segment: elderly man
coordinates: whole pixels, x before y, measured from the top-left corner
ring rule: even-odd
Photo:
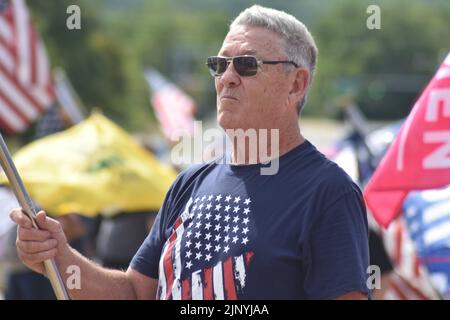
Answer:
[[[217,56],[208,58],[207,66],[216,80],[218,124],[228,132],[235,130],[277,130],[279,139],[274,145],[269,139],[257,139],[258,147],[268,149],[270,154],[278,154],[278,171],[270,176],[261,174],[262,161],[274,160],[251,153],[248,140],[242,145],[232,136],[233,150],[230,160],[220,164],[216,161],[191,167],[180,174],[170,189],[151,231],[126,271],[107,270],[95,265],[70,248],[59,224],[41,212],[36,216],[41,231],[33,230],[30,222],[20,210],[13,211],[12,218],[19,226],[17,245],[20,257],[30,268],[45,274],[42,263],[46,259],[55,258],[59,269],[64,272],[69,265],[78,265],[81,270],[81,289],[68,292],[72,298],[119,299],[367,299],[369,292],[366,284],[368,261],[368,232],[365,208],[360,190],[339,167],[329,161],[301,134],[297,121],[315,70],[317,51],[313,38],[303,24],[292,16],[276,10],[254,6],[245,10],[234,20]]]

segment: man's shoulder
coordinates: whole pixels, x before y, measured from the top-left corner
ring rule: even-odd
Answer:
[[[201,163],[197,164],[193,164],[184,169],[178,174],[177,178],[174,183],[174,185],[181,185],[188,184],[194,180],[198,179],[201,176],[213,169],[216,165],[215,161],[211,161],[209,162]]]
[[[316,151],[320,154],[317,159],[317,175],[316,179],[318,183],[318,187],[324,189],[329,192],[340,194],[348,192],[360,192],[360,189],[347,173],[339,166],[334,162],[327,158],[322,154],[318,151]]]
[[[328,181],[332,184],[334,184],[338,186],[344,186],[353,184],[353,180],[351,178],[339,165],[332,161],[328,159],[325,159],[323,163],[323,173],[327,178]]]
[[[303,153],[303,158],[293,160],[303,162],[304,166],[295,166],[291,167],[298,172],[291,172],[291,174],[297,174],[302,176],[306,173],[313,175],[318,184],[323,185],[329,185],[338,187],[349,186],[354,182],[345,171],[334,162],[329,159],[312,144],[311,142],[307,141],[305,147],[307,151]]]

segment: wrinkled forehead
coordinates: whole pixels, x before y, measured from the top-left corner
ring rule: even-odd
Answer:
[[[225,56],[250,55],[255,55],[259,57],[269,57],[284,56],[284,42],[278,34],[262,28],[257,27],[237,26],[231,29],[225,38],[222,46],[218,55]]]

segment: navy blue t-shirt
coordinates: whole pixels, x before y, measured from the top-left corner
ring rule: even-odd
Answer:
[[[158,299],[333,299],[350,291],[359,291],[368,294],[366,271],[369,263],[368,244],[368,229],[365,207],[361,192],[341,168],[327,159],[309,142],[305,142],[279,158],[279,171],[274,175],[261,175],[261,165],[236,165],[212,163],[193,166],[180,174],[170,189],[150,233],[131,262],[131,267],[140,273],[159,280]]]

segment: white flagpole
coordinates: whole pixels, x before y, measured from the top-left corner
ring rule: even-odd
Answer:
[[[20,176],[13,162],[5,142],[1,134],[0,135],[0,165],[4,170],[9,181],[12,189],[22,209],[30,219],[34,228],[39,229],[35,219],[36,215],[36,211]],[[55,294],[58,300],[70,300],[60,274],[56,266],[54,259],[49,259],[44,261],[44,265],[46,270],[47,276],[49,279]]]

